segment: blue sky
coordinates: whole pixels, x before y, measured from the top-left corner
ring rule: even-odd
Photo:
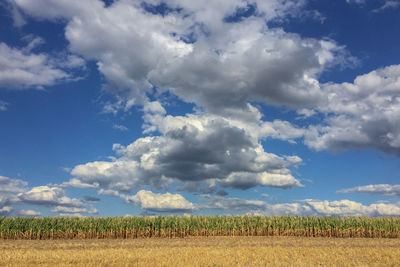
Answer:
[[[167,214],[233,214],[375,216],[400,216],[400,52],[400,15],[400,0],[287,1],[279,0],[218,0],[203,4],[179,0],[159,1],[118,0],[114,1],[6,0],[0,6],[0,216],[109,216]]]

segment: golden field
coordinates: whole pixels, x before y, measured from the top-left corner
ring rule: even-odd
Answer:
[[[70,266],[74,265],[81,266],[268,266],[392,266],[400,266],[400,239],[338,238],[271,237],[198,237],[196,238],[148,238],[134,239],[48,240],[0,240],[0,266]]]

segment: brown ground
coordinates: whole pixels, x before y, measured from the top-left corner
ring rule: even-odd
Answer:
[[[30,265],[65,266],[69,265],[88,266],[241,266],[394,266],[400,266],[400,239],[339,239],[317,238],[265,237],[215,237],[211,238],[159,239],[107,240],[47,240],[43,241],[27,240],[0,240],[0,266],[23,266]]]

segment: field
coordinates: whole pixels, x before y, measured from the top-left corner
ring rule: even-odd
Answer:
[[[25,266],[30,265],[53,266],[69,266],[73,265],[82,266],[238,266],[356,266],[399,266],[400,260],[400,239],[386,239],[378,238],[374,239],[358,238],[321,238],[287,237],[199,237],[195,238],[163,238],[79,240],[0,240],[0,266]]]
[[[301,217],[287,216],[277,217],[255,216],[172,216],[160,217],[142,217],[64,218],[57,217],[43,218],[0,218],[0,239],[32,239],[36,240],[47,239],[103,239],[122,238],[126,239],[156,237],[165,237],[169,238],[178,237],[221,236],[287,236],[310,237],[333,237],[396,238],[400,237],[400,218],[393,218],[387,217],[383,218],[327,217]]]
[[[103,266],[282,266],[400,266],[400,218],[384,218],[298,217],[288,216],[276,217],[254,216],[174,216],[160,217],[55,218],[0,218],[0,266],[13,266],[36,265],[52,266],[56,265]]]

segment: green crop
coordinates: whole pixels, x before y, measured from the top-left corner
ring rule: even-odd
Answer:
[[[317,217],[277,216],[272,217],[262,216],[187,216],[181,217],[175,216],[155,217],[95,217],[73,218],[52,217],[36,218],[12,218],[0,217],[0,238],[5,239],[58,239],[89,238],[129,238],[152,237],[177,237],[200,236],[300,236],[323,237],[400,237],[400,218],[392,217],[367,218],[363,217]]]

